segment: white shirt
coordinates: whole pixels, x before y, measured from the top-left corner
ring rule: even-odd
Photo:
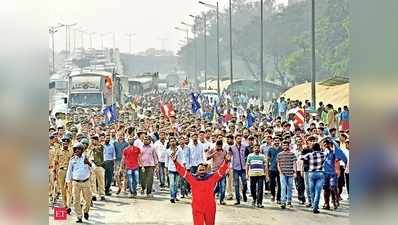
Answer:
[[[168,170],[169,171],[176,172],[176,168],[174,163],[172,159],[171,158],[172,151],[169,147],[169,149],[165,150],[166,154],[166,159],[165,164]],[[176,155],[177,157],[177,162],[181,163],[182,165],[184,158],[184,157],[182,149],[179,147],[177,147]]]
[[[199,143],[196,145],[195,145],[192,143],[191,142],[188,146],[190,151],[190,166],[197,166],[201,163],[205,162],[205,156],[204,152],[205,148],[204,148],[203,144]]]
[[[166,148],[167,143],[165,140],[163,144],[159,139],[158,141],[156,141],[154,145],[156,153],[157,153],[159,160],[159,162],[166,162],[167,155]]]
[[[133,145],[134,146],[140,148],[141,150],[144,144],[141,140],[137,138],[134,142]]]

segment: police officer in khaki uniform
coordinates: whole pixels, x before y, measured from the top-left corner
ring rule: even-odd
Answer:
[[[87,157],[82,154],[84,146],[80,143],[76,143],[73,147],[74,154],[71,158],[69,162],[67,171],[66,176],[66,181],[69,187],[71,184],[74,202],[74,211],[77,215],[77,219],[76,223],[82,223],[82,214],[84,214],[84,217],[87,221],[89,217],[88,211],[89,212],[91,202],[90,177],[92,165],[87,158]],[[81,205],[81,195],[83,198],[83,211]]]
[[[92,200],[95,201],[97,200],[97,195],[103,202],[105,199],[105,169],[103,168],[104,160],[103,151],[103,147],[99,142],[99,136],[96,135],[91,138],[92,142],[90,146],[87,155],[88,153],[88,158],[95,166],[93,170],[92,169],[91,184],[91,189],[94,196],[93,196]],[[98,185],[98,191],[97,188],[97,183]]]
[[[49,191],[50,201],[54,203],[56,196],[56,192],[55,187],[56,187],[55,183],[56,179],[56,173],[55,164],[54,164],[56,152],[59,151],[59,145],[55,142],[57,142],[57,134],[58,133],[54,132],[49,135],[49,143],[48,162],[49,184]]]
[[[66,173],[69,161],[73,153],[70,147],[70,144],[71,140],[68,136],[64,136],[62,139],[62,148],[61,148],[56,152],[55,159],[55,168],[57,171],[57,184],[62,196],[64,207],[67,208],[67,211],[69,215],[71,212],[70,206],[71,204],[71,190],[68,190],[67,185],[66,187],[65,181]]]

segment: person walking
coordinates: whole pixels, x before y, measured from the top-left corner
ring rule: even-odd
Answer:
[[[170,203],[174,203],[179,200],[177,198],[178,186],[180,183],[180,177],[177,172],[176,168],[172,159],[171,158],[172,156],[176,156],[179,163],[183,163],[183,153],[182,149],[177,146],[177,142],[175,138],[170,136],[169,141],[170,147],[167,151],[166,157],[166,161],[165,161],[169,179],[170,185]]]
[[[282,152],[278,153],[277,158],[278,166],[278,170],[280,175],[281,185],[281,208],[284,209],[286,208],[286,203],[291,209],[292,207],[292,197],[293,179],[296,175],[297,168],[296,161],[297,159],[294,153],[290,151],[289,146],[290,142],[286,140],[282,142]]]
[[[308,161],[308,166],[309,188],[311,195],[311,204],[313,211],[315,214],[319,213],[319,201],[321,193],[322,187],[324,184],[324,179],[323,164],[327,155],[323,152],[321,152],[320,144],[315,143],[312,148],[312,152],[300,156],[300,160],[304,160]]]
[[[154,147],[158,156],[159,160],[159,168],[157,176],[158,176],[160,182],[160,186],[161,188],[165,187],[166,179],[166,172],[165,170],[166,166],[165,161],[166,163],[167,152],[166,148],[167,144],[165,139],[166,137],[165,133],[164,131],[160,131],[159,134],[159,140],[158,140],[154,143]]]
[[[111,196],[111,185],[113,181],[114,166],[114,162],[116,158],[116,155],[114,145],[110,143],[110,139],[111,140],[109,135],[108,134],[105,138],[104,149],[104,160],[105,178],[105,195],[110,196]]]
[[[82,154],[84,146],[78,142],[73,146],[74,156],[70,159],[66,175],[66,181],[68,185],[71,185],[72,189],[74,204],[74,211],[77,215],[77,219],[76,223],[82,223],[82,214],[84,214],[84,217],[87,221],[89,218],[89,212],[91,201],[91,192],[89,178],[90,180],[91,169],[92,165],[86,157]],[[82,210],[80,198],[83,195],[83,212]]]
[[[120,192],[121,192],[123,188],[125,192],[126,191],[126,187],[123,187],[123,180],[124,175],[120,167],[121,167],[121,161],[123,153],[123,151],[128,145],[128,144],[125,139],[123,133],[119,133],[117,137],[117,141],[112,145],[114,145],[116,158],[115,159],[115,164],[114,168],[115,174],[114,178],[116,181],[116,182],[118,189],[116,193],[116,194],[120,194]]]
[[[88,154],[88,158],[95,167],[92,171],[91,180],[91,189],[93,194],[92,198],[93,202],[97,200],[97,195],[103,202],[105,199],[105,179],[104,158],[104,149],[103,145],[100,145],[98,141],[98,136],[93,136],[91,139],[91,146],[89,146]]]
[[[73,154],[73,150],[71,150],[70,145],[70,141],[71,141],[69,137],[64,136],[62,139],[62,149],[60,149],[56,152],[54,161],[55,169],[58,173],[57,174],[57,183],[59,191],[61,192],[63,205],[67,209],[67,213],[70,214],[71,212],[71,188],[66,185],[65,180],[69,161]]]
[[[324,167],[325,180],[323,188],[324,188],[324,199],[325,203],[322,209],[330,209],[329,201],[330,203],[330,195],[332,198],[334,209],[337,209],[339,204],[337,184],[336,161],[343,160],[344,163],[347,163],[347,159],[343,151],[342,151],[334,140],[328,137],[322,140],[324,148],[324,152],[326,153],[326,158],[324,163]]]
[[[202,163],[198,165],[196,175],[192,175],[192,173],[186,170],[177,160],[177,155],[172,155],[171,157],[175,164],[178,174],[186,180],[190,185],[192,189],[192,207],[193,221],[194,225],[215,225],[216,204],[215,200],[214,189],[217,183],[226,173],[228,169],[228,163],[230,162],[231,156],[227,154],[224,162],[218,170],[214,173],[208,173],[205,164]]]
[[[272,194],[271,202],[275,202],[275,197],[278,205],[279,204],[281,203],[281,186],[279,173],[278,168],[277,156],[282,150],[280,144],[280,137],[277,136],[273,138],[273,147],[271,147],[268,151],[267,159],[268,165],[268,170],[270,182],[271,196]],[[274,189],[277,187],[277,190]]]
[[[213,172],[216,172],[220,167],[224,161],[225,157],[227,153],[223,148],[223,144],[222,140],[218,140],[215,147],[207,152],[207,160],[211,160],[212,164],[211,168]],[[224,200],[225,198],[226,178],[226,176],[223,176],[218,182],[214,193],[218,193],[219,199],[221,205],[225,205],[226,204]]]
[[[239,181],[241,181],[243,186],[242,191],[243,201],[247,203],[247,194],[246,196],[247,188],[246,167],[246,163],[245,159],[249,153],[248,150],[247,146],[242,144],[242,137],[239,133],[235,137],[235,145],[233,145],[230,149],[229,153],[232,157],[233,178],[234,182],[235,195],[236,201],[233,205],[239,205],[240,203],[241,196],[239,192],[240,192]]]
[[[265,155],[260,152],[260,145],[255,143],[254,148],[254,152],[249,154],[247,158],[247,175],[250,179],[250,186],[251,194],[253,199],[252,206],[255,207],[257,203],[257,208],[263,208],[262,202],[263,198],[263,185],[264,179],[266,172],[266,159]]]
[[[143,166],[143,184],[141,192],[142,196],[144,194],[146,189],[146,197],[149,198],[153,197],[152,190],[154,174],[156,165],[158,165],[158,157],[156,153],[155,149],[151,143],[151,139],[150,139],[149,135],[145,135],[143,142],[144,146],[143,144],[141,151],[141,157],[140,157],[142,168]]]
[[[138,147],[134,146],[134,138],[130,136],[128,140],[129,146],[127,146],[123,152],[121,163],[122,169],[126,171],[126,175],[128,183],[128,186],[130,194],[130,198],[135,198],[137,195],[137,187],[139,180],[139,160],[141,155],[141,151]]]

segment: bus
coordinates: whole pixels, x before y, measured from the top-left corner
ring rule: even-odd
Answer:
[[[143,75],[135,77],[128,78],[128,95],[132,97],[139,96],[141,97],[148,93],[149,93],[158,88],[158,73],[154,73],[152,74],[148,73]]]
[[[65,113],[63,109],[66,108],[67,100],[68,84],[68,80],[66,79],[64,74],[54,74],[50,77],[49,82],[49,110],[54,114],[58,112],[60,110]]]
[[[86,72],[74,74],[69,75],[68,101],[68,108],[77,107],[94,107],[102,109],[104,106],[109,105],[113,103],[113,99],[112,88],[108,88],[105,84],[106,80],[112,80],[112,74],[104,71],[96,71],[92,72]]]

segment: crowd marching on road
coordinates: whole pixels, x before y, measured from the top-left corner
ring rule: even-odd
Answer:
[[[90,208],[97,201],[106,201],[107,196],[125,194],[129,194],[129,198],[135,198],[139,195],[153,199],[154,182],[158,180],[162,189],[170,191],[170,201],[173,205],[181,198],[192,198],[194,224],[214,224],[216,201],[222,205],[227,204],[226,200],[234,200],[234,206],[249,201],[253,207],[263,208],[263,199],[268,198],[282,210],[288,207],[292,207],[293,189],[297,191],[298,202],[312,209],[313,213],[320,213],[320,199],[323,195],[324,204],[321,208],[325,210],[337,210],[344,187],[349,194],[349,110],[347,106],[335,110],[333,105],[320,102],[317,109],[313,111],[309,101],[302,102],[283,98],[275,99],[266,107],[261,107],[255,98],[248,98],[244,101],[242,95],[224,93],[217,102],[201,97],[196,93],[154,93],[145,96],[118,107],[117,115],[110,115],[97,109],[75,109],[65,115],[59,115],[55,118],[50,117],[49,140],[49,196],[51,204],[59,200],[70,215],[72,211],[72,206],[78,222],[82,222],[83,217],[88,221]],[[113,192],[110,186],[116,186]]]

